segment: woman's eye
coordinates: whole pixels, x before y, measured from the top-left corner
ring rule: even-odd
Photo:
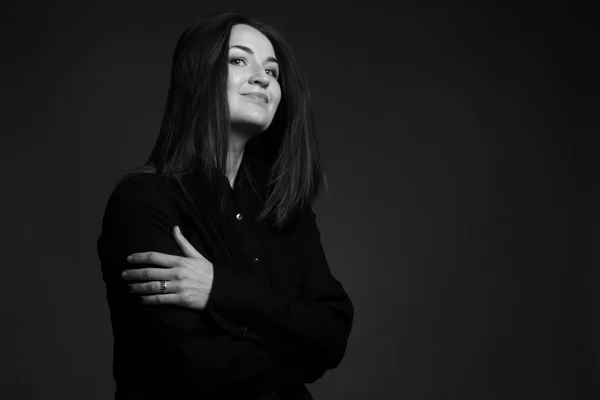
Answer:
[[[236,65],[240,65],[239,62],[246,64],[245,60],[242,58],[232,58],[230,61],[231,64]]]
[[[247,65],[246,59],[238,57],[235,57],[230,59],[230,64],[238,66],[243,65]],[[269,68],[265,70],[275,78],[278,78],[279,74],[278,73],[275,69]]]

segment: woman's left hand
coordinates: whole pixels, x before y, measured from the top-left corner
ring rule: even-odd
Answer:
[[[183,236],[177,226],[173,229],[175,238],[186,257],[182,257],[156,252],[133,253],[127,259],[130,264],[154,264],[162,266],[162,268],[148,268],[125,270],[122,275],[124,280],[145,281],[149,282],[129,284],[129,292],[135,294],[140,294],[140,302],[144,304],[177,305],[201,311],[206,305],[212,286],[214,273],[213,264],[198,252]],[[166,291],[161,291],[161,281],[165,281]]]

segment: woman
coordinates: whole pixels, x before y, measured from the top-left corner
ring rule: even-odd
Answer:
[[[308,87],[286,42],[271,28],[237,14],[223,14],[192,25],[180,36],[173,59],[171,81],[162,128],[147,164],[119,181],[107,202],[98,247],[110,311],[114,340],[113,374],[117,385],[115,399],[312,399],[304,384],[316,381],[327,370],[338,366],[345,352],[354,312],[350,299],[338,281],[330,274],[312,206],[323,179],[318,147],[311,115]]]

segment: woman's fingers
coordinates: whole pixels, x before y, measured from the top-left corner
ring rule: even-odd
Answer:
[[[128,262],[134,264],[146,263],[150,264],[161,265],[167,267],[175,267],[181,258],[182,257],[162,253],[156,252],[144,252],[142,253],[135,253],[128,256],[127,259]]]
[[[175,278],[173,269],[155,268],[142,268],[140,269],[133,269],[125,270],[122,274],[122,278],[128,280],[142,280],[140,281],[149,280],[174,280]]]
[[[162,294],[142,296],[139,297],[139,301],[144,304],[178,304],[180,295],[172,293],[173,294]]]
[[[203,257],[189,242],[183,235],[180,230],[178,226],[174,226],[174,235],[177,242],[184,253],[187,257],[198,258]]]
[[[129,284],[128,291],[133,294],[162,294],[160,290],[160,281],[153,281],[149,282]],[[174,281],[166,281],[166,290],[167,290],[164,294],[171,293],[179,293],[179,286],[178,282]]]

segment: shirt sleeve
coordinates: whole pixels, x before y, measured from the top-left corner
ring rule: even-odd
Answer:
[[[151,264],[129,264],[125,259],[131,253],[153,251],[180,256],[184,256],[172,234],[172,228],[180,223],[175,205],[161,192],[166,185],[157,185],[158,177],[148,177],[134,184],[128,182],[117,188],[108,200],[103,220],[101,236],[98,241],[98,251],[107,292],[116,348],[127,348],[127,359],[140,359],[136,367],[149,373],[156,373],[156,369],[166,365],[168,372],[192,387],[225,391],[277,390],[286,386],[313,382],[322,375],[322,371],[293,362],[252,339],[243,337],[243,332],[236,336],[224,331],[208,318],[208,314],[173,305],[146,305],[138,303],[135,295],[126,292],[126,283],[119,276],[124,269],[158,267]],[[148,363],[142,361],[150,353],[154,362]]]
[[[206,307],[209,312],[222,315],[229,320],[246,327],[255,334],[256,340],[279,354],[324,371],[338,366],[344,356],[353,321],[354,309],[352,302],[340,283],[331,274],[321,241],[315,214],[309,206],[304,212],[290,239],[298,249],[298,253],[307,270],[302,286],[300,298],[273,293],[264,283],[260,282],[250,273],[242,275],[227,268],[216,268],[211,293]]]

